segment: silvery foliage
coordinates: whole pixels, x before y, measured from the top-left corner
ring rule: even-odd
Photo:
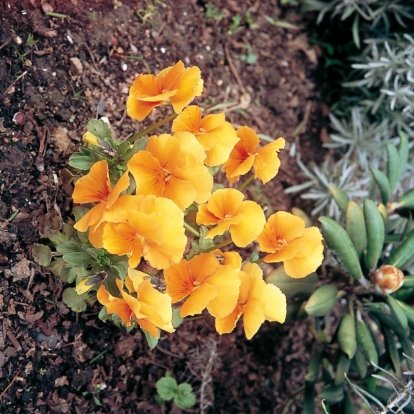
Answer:
[[[352,16],[360,18],[369,23],[372,28],[381,22],[387,29],[390,25],[390,18],[394,18],[403,27],[405,27],[404,18],[413,19],[403,0],[395,0],[391,1],[387,0],[303,0],[304,11],[318,11],[317,25],[321,22],[327,13],[333,18],[337,16],[343,21]]]
[[[369,39],[365,41],[370,47],[370,55],[364,54],[365,62],[353,64],[353,68],[363,72],[363,77],[358,80],[344,84],[343,86],[365,88],[378,92],[376,99],[360,101],[362,105],[369,109],[374,116],[378,111],[382,118],[387,117],[390,121],[390,129],[402,129],[410,135],[414,135],[414,40],[412,36],[404,34],[402,39]]]
[[[342,113],[330,114],[330,120],[332,132],[324,147],[336,150],[334,154],[330,153],[324,163],[320,166],[305,167],[297,156],[299,166],[308,180],[301,184],[287,189],[286,193],[295,193],[303,191],[302,198],[314,200],[315,206],[311,215],[324,214],[337,219],[342,215],[329,190],[329,185],[334,184],[345,192],[350,199],[365,197],[372,188],[369,168],[376,168],[385,171],[386,165],[386,143],[399,144],[398,131],[403,129],[410,137],[414,136],[414,39],[406,33],[403,37],[391,39],[370,39],[364,41],[368,46],[360,55],[361,61],[351,66],[357,71],[363,71],[362,78],[343,85],[355,88],[357,103],[350,106],[348,100],[339,101],[337,106],[345,109]],[[327,15],[330,19],[339,18],[341,22],[349,18],[353,21],[350,27],[355,44],[359,48],[361,44],[360,33],[371,33],[375,30],[387,35],[391,26],[391,21],[395,21],[405,30],[407,22],[413,19],[413,6],[402,0],[303,0],[304,11],[318,11],[317,23],[320,24]],[[397,190],[412,189],[414,168],[411,160]],[[334,158],[340,160],[335,163]]]
[[[342,161],[335,163],[331,157],[328,157],[320,167],[313,165],[308,168],[301,162],[298,155],[297,160],[298,165],[308,180],[298,185],[292,186],[286,189],[285,193],[292,194],[307,190],[307,191],[301,194],[301,198],[306,199],[313,200],[315,208],[311,211],[311,215],[316,215],[322,212],[327,215],[337,220],[341,217],[341,213],[337,204],[332,197],[329,187],[333,184],[346,193],[350,199],[356,199],[366,197],[368,194],[369,177],[358,178],[354,175],[358,165],[349,165]]]

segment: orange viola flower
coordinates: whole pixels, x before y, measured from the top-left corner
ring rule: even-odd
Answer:
[[[268,263],[279,262],[283,262],[286,274],[294,278],[303,278],[316,270],[322,262],[323,258],[323,252],[322,235],[317,227],[305,228],[305,222],[300,218],[287,212],[280,211],[269,217],[263,231],[257,240],[261,251],[270,253],[263,258],[263,261]]]
[[[91,226],[93,231],[98,227],[101,222],[106,211],[111,208],[119,196],[121,192],[127,189],[129,185],[129,180],[128,173],[124,173],[112,189],[109,176],[108,165],[106,159],[95,163],[91,168],[88,174],[76,181],[74,191],[72,197],[75,203],[83,204],[96,202],[98,203],[87,212],[74,226],[77,231],[85,232]]]
[[[209,167],[220,165],[227,161],[231,152],[239,139],[233,126],[229,122],[225,121],[225,113],[206,115],[203,119],[201,108],[194,105],[190,105],[173,121],[172,132],[183,131],[188,131],[195,135],[198,141],[202,144],[207,156],[205,163]]]
[[[244,196],[242,192],[231,188],[229,189],[220,189],[214,192],[207,203],[199,206],[199,210],[196,217],[196,221],[198,225],[213,226],[207,233],[207,238],[213,238],[217,235],[220,235],[229,230],[233,242],[239,247],[245,247],[256,238],[262,231],[266,220],[262,208],[258,204],[253,201],[247,200],[243,201]]]
[[[173,66],[168,67],[163,70],[157,75],[147,74],[142,74],[138,75],[131,85],[126,105],[128,115],[132,118],[141,121],[146,118],[153,108],[171,102],[175,113],[179,113],[197,96],[201,95],[203,88],[200,69],[196,66],[185,68],[183,62],[179,61]]]
[[[181,131],[173,136],[166,134],[150,137],[146,149],[135,153],[128,163],[128,168],[135,180],[137,194],[151,194],[168,198],[172,200],[183,210],[195,201],[201,203],[207,201],[210,196],[213,185],[213,178],[204,164],[205,155],[202,147],[191,133]]]
[[[252,128],[243,126],[237,129],[237,135],[240,140],[235,146],[230,155],[228,160],[224,165],[224,170],[230,183],[236,182],[241,175],[245,175],[253,167],[255,172],[254,177],[259,179],[265,184],[277,175],[280,165],[280,161],[277,152],[285,146],[285,140],[280,138],[262,147],[259,147],[260,139]]]
[[[125,281],[126,292],[124,289],[124,283],[117,278],[116,283],[122,298],[112,296],[107,290],[105,286],[101,285],[97,293],[97,298],[100,303],[106,307],[108,315],[114,313],[118,315],[122,321],[128,327],[132,325],[134,319],[142,328],[153,336],[159,338],[159,328],[168,332],[175,332],[172,323],[172,313],[171,298],[166,294],[161,293],[152,286],[148,277],[141,272],[129,268]]]
[[[171,296],[173,303],[179,302],[185,299],[180,311],[180,316],[183,317],[190,315],[200,314],[206,308],[214,317],[223,317],[231,313],[236,305],[239,292],[240,281],[238,277],[238,271],[231,266],[220,265],[218,260],[213,253],[203,253],[188,260],[184,259],[179,263],[165,270],[164,275],[167,293]]]
[[[184,230],[184,218],[183,213],[174,202],[168,199],[151,195],[145,196],[126,195],[118,199],[111,210],[110,214],[117,218],[117,222],[111,222],[111,216],[107,216],[108,221],[104,225],[102,233],[102,245],[110,253],[120,255],[127,255],[129,266],[134,269],[138,264],[143,256],[153,268],[164,269],[180,261],[184,252],[187,240]]]
[[[223,318],[216,318],[215,324],[217,332],[220,334],[229,333],[233,331],[239,319],[243,314],[244,329],[247,339],[251,339],[257,332],[262,324],[265,320],[283,323],[286,319],[287,307],[285,295],[274,285],[265,283],[262,276],[262,271],[257,264],[247,263],[243,267],[239,275],[241,281],[239,298],[236,306],[232,313]]]

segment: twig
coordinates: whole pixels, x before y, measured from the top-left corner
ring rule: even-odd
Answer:
[[[224,47],[225,53],[229,66],[230,69],[237,82],[239,87],[243,93],[244,94],[248,93],[247,92],[236,69],[230,56],[230,53],[227,45],[223,45]]]
[[[3,94],[3,96],[6,95],[12,86],[27,74],[27,71],[25,71],[14,80],[5,91]]]
[[[8,39],[0,46],[0,50],[2,49],[10,43],[11,39],[10,37],[9,39]]]
[[[4,395],[13,384],[16,380],[17,379],[20,372],[20,368],[19,368],[16,374],[13,378],[11,382],[8,385],[3,391],[0,395],[0,400],[2,399]]]

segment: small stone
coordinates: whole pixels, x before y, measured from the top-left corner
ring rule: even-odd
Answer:
[[[75,57],[71,57],[73,58],[70,58],[70,65],[72,73],[76,74],[77,75],[81,75],[83,72],[83,67],[82,63],[79,58]]]

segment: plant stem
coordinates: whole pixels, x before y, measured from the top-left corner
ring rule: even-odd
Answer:
[[[216,245],[215,245],[204,251],[206,253],[208,253],[221,248],[228,245],[232,243],[232,240],[230,239],[228,239],[224,241]]]
[[[174,120],[177,116],[177,115],[178,114],[174,113],[165,118],[153,124],[141,131],[134,135],[128,139],[128,142],[133,143],[150,132],[159,127],[170,121]]]
[[[253,174],[237,188],[239,189],[237,190],[241,191],[245,188],[246,188],[248,184],[250,184],[253,180],[254,179],[254,175]]]
[[[188,223],[184,222],[184,226],[186,230],[187,230],[192,234],[197,237],[200,237],[200,233],[190,225]]]

